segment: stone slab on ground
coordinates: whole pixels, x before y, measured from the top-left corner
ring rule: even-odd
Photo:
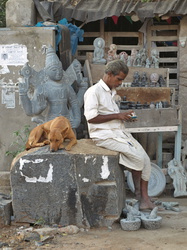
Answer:
[[[12,201],[10,200],[5,200],[1,198],[0,201],[0,228],[1,228],[7,225],[10,225],[11,221],[12,211]]]
[[[97,147],[91,140],[82,139],[78,141],[78,144],[73,147],[71,151],[59,150],[56,152],[51,153],[48,146],[26,152],[14,159],[11,170],[11,182],[13,206],[13,210],[15,221],[20,222],[26,222],[33,223],[40,219],[44,220],[46,224],[59,224],[64,226],[72,224],[82,227],[96,227],[111,226],[120,216],[125,204],[125,180],[123,168],[118,163],[118,153]]]
[[[8,171],[0,171],[0,194],[10,195],[11,191],[10,182],[10,172]]]

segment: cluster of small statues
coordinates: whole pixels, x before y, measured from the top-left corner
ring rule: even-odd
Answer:
[[[134,72],[133,79],[132,83],[126,87],[156,87],[166,87],[166,82],[163,77],[162,75],[158,75],[157,73],[153,73],[150,75],[150,79],[148,79],[146,72],[143,72],[140,76],[140,74],[138,71]]]
[[[159,68],[159,52],[155,49],[154,48],[151,52],[151,56],[149,57],[147,52],[145,48],[143,48],[138,51],[137,50],[133,48],[130,55],[129,55],[124,51],[123,51],[118,54],[117,53],[117,45],[115,44],[111,44],[108,51],[107,55],[105,57],[105,42],[103,38],[99,37],[95,39],[93,44],[94,46],[93,64],[106,64],[106,63],[116,59],[120,59],[124,61],[129,67],[136,67],[155,68]]]
[[[167,101],[152,102],[148,103],[149,102],[142,103],[138,101],[136,102],[130,101],[126,101],[126,99],[124,96],[123,99],[119,101],[119,107],[121,110],[138,109],[156,109],[169,108],[170,106],[169,102]]]

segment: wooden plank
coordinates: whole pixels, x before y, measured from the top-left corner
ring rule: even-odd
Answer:
[[[180,107],[178,106],[173,106],[169,108],[153,109],[136,109],[134,110],[137,116],[137,121],[133,122],[125,122],[126,129],[127,128],[138,128],[157,127],[174,126],[178,126],[180,123],[180,112],[181,114]],[[121,110],[121,112],[126,112],[126,110]]]
[[[130,50],[131,52],[132,48],[133,48],[137,50],[141,49],[143,47],[139,45],[134,46],[130,45],[117,45],[118,50],[125,50],[123,51]]]
[[[163,42],[168,41],[177,41],[178,39],[178,37],[176,36],[168,36],[170,37],[166,36],[152,36],[151,39],[151,41],[165,41]]]
[[[154,25],[156,26],[151,26],[151,30],[155,30],[153,31],[158,30],[178,30],[178,25]]]
[[[169,74],[171,74],[178,73],[178,69],[176,68],[170,68],[169,70]],[[170,78],[170,80],[171,80],[171,79]],[[175,78],[175,80],[176,80],[176,79]]]
[[[89,50],[93,50],[94,52],[94,46],[92,45],[78,45],[77,48],[79,50],[84,50],[88,51]]]
[[[104,73],[105,65],[94,64],[90,64],[90,68],[93,82],[93,84],[97,82],[102,78]]]
[[[177,52],[178,51],[178,47],[176,46],[166,46],[162,47],[157,47],[156,50],[160,52]]]
[[[171,103],[171,95],[175,94],[174,93],[170,88],[164,87],[155,88],[145,87],[120,87],[118,88],[117,89],[117,94],[122,97],[125,96],[127,101],[134,102],[136,103],[139,102],[142,104],[146,103],[150,104],[152,102],[157,103],[155,102],[166,101],[169,103]]]
[[[104,25],[104,19],[100,20],[100,38],[101,36],[104,40],[105,38]]]
[[[139,32],[105,32],[108,33],[109,36],[116,37],[139,37]]]
[[[178,126],[166,126],[162,127],[154,127],[138,128],[126,128],[126,132],[127,131],[131,133],[142,133],[147,132],[145,133],[152,132],[174,132],[178,131]]]
[[[85,63],[83,67],[83,70],[84,76],[88,78],[89,84],[91,87],[93,84],[92,77],[91,73],[88,58],[87,60],[86,58]]]
[[[86,37],[99,37],[100,36],[100,32],[85,32],[83,36]]]
[[[178,62],[178,58],[169,58],[163,57],[165,58],[160,58],[159,61],[161,63],[177,63]]]
[[[152,25],[151,27],[151,20],[149,20],[147,26],[147,35],[146,39],[147,43],[147,51],[149,58],[151,54],[151,45],[152,47],[151,36],[152,36],[151,29]]]

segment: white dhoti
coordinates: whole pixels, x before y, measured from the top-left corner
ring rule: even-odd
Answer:
[[[134,170],[138,171],[142,171],[142,178],[144,181],[148,181],[150,177],[151,171],[151,164],[149,156],[147,154],[143,148],[140,144],[136,139],[134,139],[132,135],[128,133],[120,131],[118,135],[115,133],[117,137],[105,139],[106,140],[100,140],[98,139],[94,140],[97,146],[98,146],[111,150],[116,151],[120,153],[119,158],[119,163],[128,168]]]

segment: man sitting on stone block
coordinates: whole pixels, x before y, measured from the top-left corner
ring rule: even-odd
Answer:
[[[84,113],[88,123],[88,128],[90,137],[96,144],[98,146],[111,150],[119,152],[119,163],[131,170],[135,189],[136,198],[140,203],[139,210],[152,209],[156,206],[151,201],[148,195],[148,183],[151,172],[151,163],[147,154],[138,141],[134,139],[132,135],[126,131],[124,122],[130,122],[134,121],[132,116],[133,110],[120,113],[119,108],[115,101],[116,92],[115,88],[119,87],[127,76],[129,70],[125,63],[121,60],[115,60],[110,62],[106,65],[103,78],[97,83],[89,88],[84,95],[84,107],[85,111]]]

